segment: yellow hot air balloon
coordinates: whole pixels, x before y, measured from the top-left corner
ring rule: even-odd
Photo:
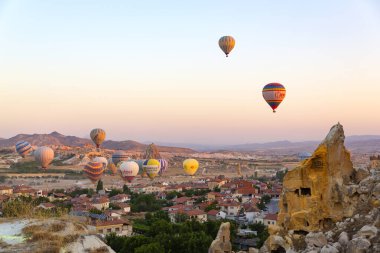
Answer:
[[[186,159],[183,163],[183,168],[186,174],[192,176],[196,173],[199,167],[199,164],[197,160],[193,159]]]
[[[105,139],[106,138],[106,134],[104,130],[102,129],[96,128],[98,129],[93,129],[90,134],[90,136],[92,140],[96,145],[97,149]]]
[[[160,162],[158,160],[154,159],[149,159],[144,162],[143,167],[144,170],[150,179],[153,180],[158,174],[160,170]]]
[[[227,58],[229,56],[227,55],[231,52],[235,45],[235,39],[231,36],[224,36],[219,39],[219,46],[226,55]]]

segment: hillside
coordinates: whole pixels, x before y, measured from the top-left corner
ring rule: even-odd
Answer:
[[[77,146],[81,147],[87,144],[93,145],[92,141],[90,139],[75,137],[77,136],[66,136],[61,134],[57,132],[53,132],[49,134],[19,134],[15,136],[8,139],[0,139],[0,147],[12,147],[19,141],[27,141],[33,145],[38,146],[49,145],[66,146],[70,146],[74,147]],[[106,140],[102,145],[103,148],[110,149],[117,149],[135,151],[144,151],[148,145],[143,144],[135,141],[130,140],[122,141],[118,141]],[[174,147],[158,146],[159,152],[185,153],[191,153],[196,152],[191,149],[178,147]]]

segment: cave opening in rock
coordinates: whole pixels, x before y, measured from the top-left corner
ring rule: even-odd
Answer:
[[[301,188],[301,195],[306,196],[311,196],[311,189],[309,188]]]
[[[271,253],[286,253],[286,251],[283,247],[279,246],[276,250],[271,250]]]
[[[295,230],[294,233],[300,235],[306,235],[309,233],[307,231],[301,230]]]
[[[283,203],[283,207],[285,212],[288,212],[288,207],[287,203]]]

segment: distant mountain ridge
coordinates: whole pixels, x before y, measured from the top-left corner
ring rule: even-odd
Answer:
[[[60,146],[60,145],[76,147],[76,146],[80,147],[88,144],[93,145],[92,141],[90,139],[75,137],[77,136],[66,136],[61,134],[57,132],[53,132],[49,134],[19,134],[15,136],[8,139],[0,139],[0,147],[11,147],[15,145],[18,141],[27,141],[33,145],[39,146],[48,145],[55,145]],[[145,151],[148,145],[143,144],[135,141],[130,140],[120,141],[107,140],[100,146],[107,149],[117,149],[135,151]],[[197,151],[188,148],[175,147],[157,146],[160,152],[187,153],[193,153]]]
[[[158,148],[160,152],[184,153],[193,153],[198,151],[213,152],[223,151],[240,152],[266,152],[268,151],[279,154],[293,154],[305,151],[312,152],[316,149],[319,144],[319,141],[311,141],[293,142],[285,140],[284,141],[280,141],[261,143],[250,143],[235,145],[203,145],[180,143],[182,144],[155,142],[159,145]],[[66,136],[57,132],[53,132],[49,134],[19,134],[8,139],[0,138],[0,147],[13,147],[18,141],[25,140],[36,146],[49,145],[82,146],[89,144],[93,144],[91,140],[74,136]],[[346,141],[345,142],[348,149],[356,153],[380,153],[380,135],[355,135],[346,137]],[[107,140],[103,142],[102,147],[108,149],[117,149],[135,151],[145,151],[148,145],[138,142],[130,140],[120,141]]]
[[[261,143],[251,143],[232,145],[212,145],[182,144],[184,146],[200,151],[210,152],[223,151],[245,152],[249,152],[272,151],[279,154],[293,154],[305,151],[309,152],[313,152],[317,147],[319,145],[319,141],[309,141],[293,142],[285,140],[284,141],[280,141]],[[345,144],[349,150],[358,153],[380,153],[380,135],[355,135],[346,137]],[[171,146],[176,144],[165,143],[166,146]],[[156,142],[161,145],[164,143]]]

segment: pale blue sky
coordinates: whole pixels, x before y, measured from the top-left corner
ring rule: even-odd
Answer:
[[[380,2],[375,0],[273,1],[102,1],[89,0],[35,1],[0,0],[0,110],[1,116],[0,137],[9,137],[18,133],[46,133],[56,130],[65,134],[84,136],[94,127],[103,127],[111,139],[155,140],[168,142],[227,143],[256,142],[287,139],[292,140],[321,139],[332,125],[340,120],[348,134],[380,134],[380,120],[375,109],[380,108],[380,67]],[[261,88],[268,82],[280,82],[287,87],[287,96],[274,116],[261,95]],[[217,45],[219,36],[232,35],[236,40],[236,46],[227,60]]]

